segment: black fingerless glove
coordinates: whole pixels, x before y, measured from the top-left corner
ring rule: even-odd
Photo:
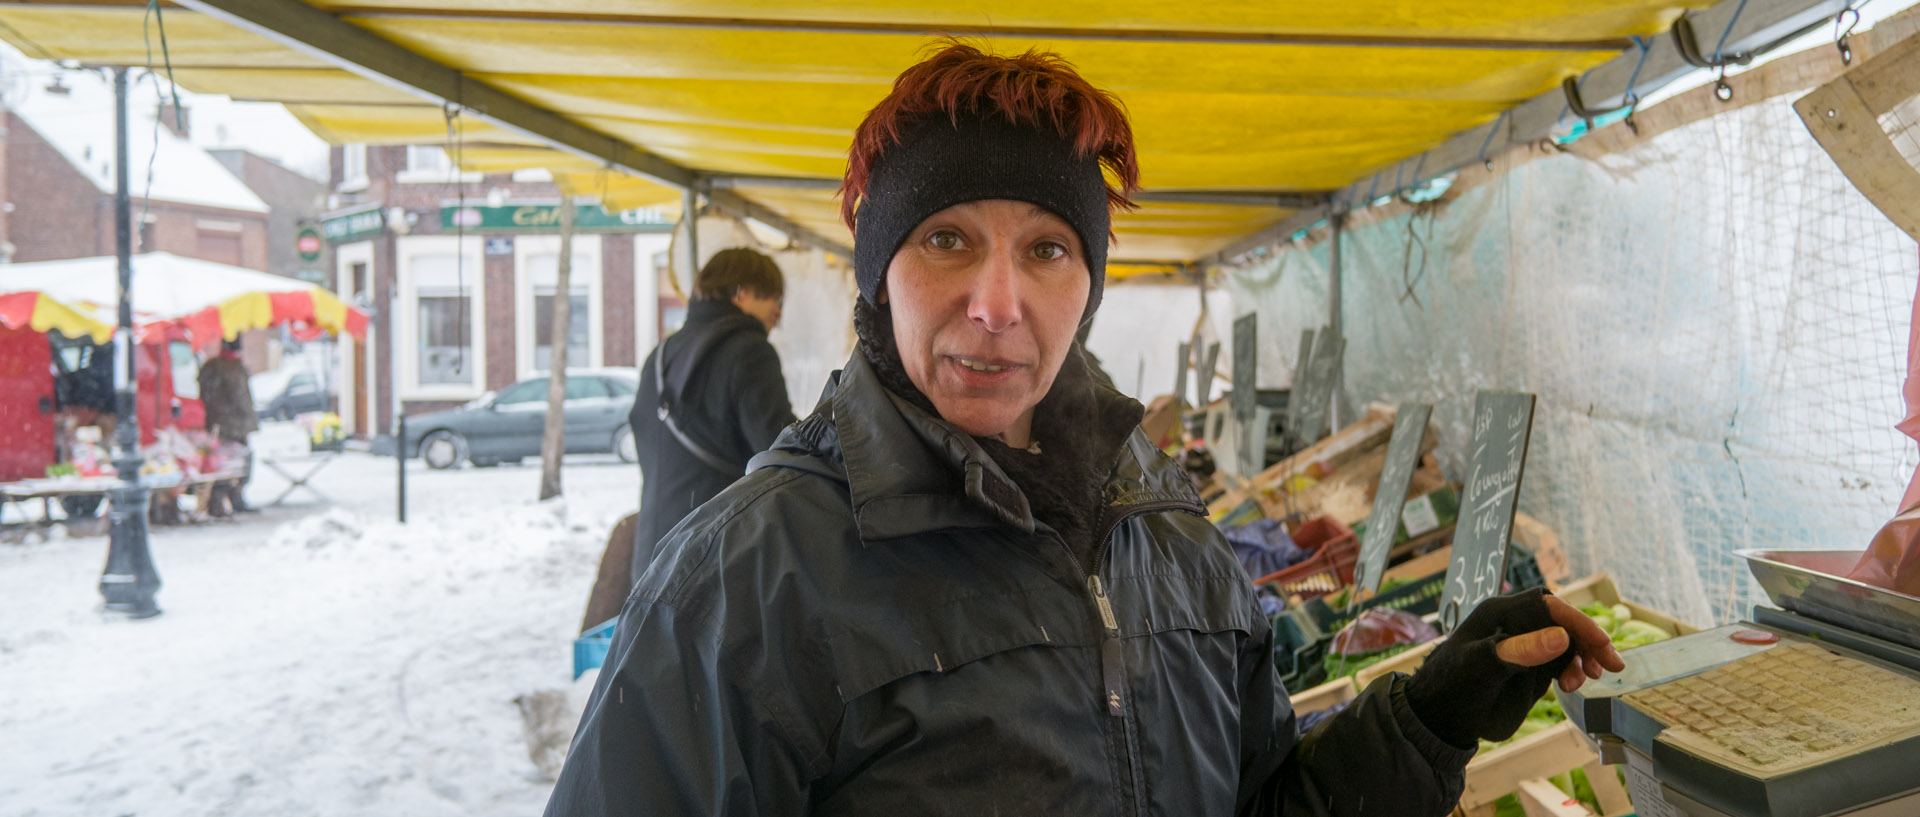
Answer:
[[[1407,700],[1416,717],[1436,736],[1459,748],[1473,748],[1481,737],[1495,742],[1508,738],[1518,729],[1537,700],[1569,664],[1575,653],[1570,637],[1567,650],[1556,659],[1538,667],[1521,667],[1498,658],[1494,646],[1505,638],[1555,626],[1544,599],[1544,591],[1537,589],[1485,600],[1426,659],[1407,684]]]

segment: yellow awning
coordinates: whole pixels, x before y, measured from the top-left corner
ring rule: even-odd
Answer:
[[[1115,273],[1202,258],[1287,216],[1287,209],[1234,202],[1229,193],[1325,192],[1394,165],[1630,48],[1627,37],[1661,32],[1685,9],[1711,5],[1711,0],[1538,0],[1504,4],[1455,0],[1350,0],[1316,3],[1228,0],[1200,3],[1129,0],[965,0],[940,4],[871,0],[717,0],[306,0],[311,5],[488,85],[701,174],[811,178],[821,186],[754,187],[747,179],[735,191],[830,239],[850,243],[828,182],[841,174],[852,129],[900,71],[925,54],[936,31],[993,27],[984,44],[998,54],[1038,48],[1060,52],[1094,83],[1118,93],[1133,117],[1147,190],[1219,193],[1221,204],[1149,204],[1116,220]],[[570,192],[607,196],[610,206],[678,206],[679,191],[548,147],[530,136],[469,117],[448,118],[441,105],[340,68],[262,35],[181,8],[165,11],[169,51],[178,82],[194,91],[281,102],[322,137],[335,143],[459,144],[464,167],[485,172],[544,166]],[[145,66],[148,43],[139,0],[98,0],[86,7],[0,0],[0,36],[33,57]]]

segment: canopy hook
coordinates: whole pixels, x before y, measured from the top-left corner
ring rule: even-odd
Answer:
[[[1494,162],[1487,157],[1487,152],[1495,135],[1499,132],[1501,124],[1505,121],[1511,109],[1507,109],[1500,114],[1493,123],[1478,153],[1478,158],[1486,170],[1490,172],[1494,169]]]
[[[1853,52],[1850,45],[1850,37],[1860,21],[1860,14],[1856,8],[1850,5],[1839,12],[1835,17],[1835,43],[1841,57],[1843,65],[1850,65],[1853,57]]]
[[[1677,51],[1684,62],[1697,68],[1723,68],[1728,65],[1746,65],[1751,63],[1755,53],[1750,51],[1727,54],[1723,51],[1726,40],[1745,5],[1746,0],[1742,0],[1721,37],[1712,57],[1706,56],[1699,48],[1697,37],[1689,16],[1683,15],[1675,20],[1669,30]]]
[[[1567,108],[1578,117],[1584,121],[1589,131],[1593,130],[1595,118],[1630,108],[1634,104],[1631,100],[1626,104],[1603,110],[1589,109],[1582,99],[1577,78],[1569,76],[1562,81],[1562,89],[1567,101]]]

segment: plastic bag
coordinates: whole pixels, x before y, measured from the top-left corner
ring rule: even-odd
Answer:
[[[1905,510],[1890,521],[1875,535],[1860,561],[1848,574],[1847,578],[1885,588],[1907,595],[1920,597],[1920,505]]]

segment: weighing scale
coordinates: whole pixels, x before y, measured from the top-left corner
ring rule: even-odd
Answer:
[[[1776,607],[1756,606],[1752,620],[1636,648],[1629,653],[1627,670],[1558,694],[1569,718],[1597,741],[1605,762],[1626,764],[1629,786],[1639,817],[1920,817],[1920,599],[1844,578],[1862,555],[1859,551],[1742,550],[1742,555]]]

